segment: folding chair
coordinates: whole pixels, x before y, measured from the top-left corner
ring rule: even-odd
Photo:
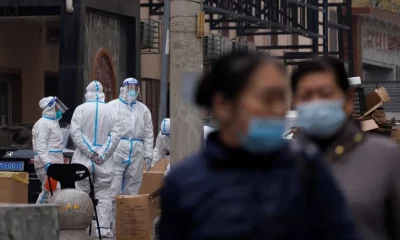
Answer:
[[[75,182],[88,178],[90,186],[90,190],[89,197],[91,198],[94,208],[95,216],[95,220],[96,220],[99,239],[102,240],[99,223],[97,211],[96,207],[98,202],[95,198],[94,187],[93,183],[91,179],[90,173],[86,166],[80,164],[74,163],[69,164],[51,164],[47,171],[47,176],[59,182],[61,186],[61,189],[75,189]],[[49,183],[50,191],[52,197],[53,195],[50,179],[48,179]],[[91,224],[88,232],[91,234]]]

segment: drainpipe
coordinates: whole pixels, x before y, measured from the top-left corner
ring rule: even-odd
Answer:
[[[71,14],[74,10],[73,5],[73,0],[66,0],[66,11]]]
[[[170,18],[170,0],[164,0],[164,4],[163,11],[164,12],[163,19],[163,41],[162,45],[161,64],[161,70],[160,93],[160,102],[159,113],[158,126],[160,126],[162,121],[167,115],[167,105],[168,97],[167,99],[168,88],[169,66],[169,40]]]

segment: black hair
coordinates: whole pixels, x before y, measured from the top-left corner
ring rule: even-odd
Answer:
[[[257,67],[264,63],[270,63],[275,64],[283,73],[284,71],[283,66],[270,56],[259,52],[254,52],[240,51],[238,52],[234,52],[224,55],[214,62],[209,73],[204,74],[199,83],[195,97],[196,103],[200,106],[210,109],[212,108],[212,100],[216,93],[222,93],[225,98],[232,101],[236,100],[239,95],[240,95],[247,85]]]
[[[343,62],[336,58],[332,57],[317,57],[312,60],[308,61],[301,62],[292,74],[291,79],[291,88],[293,93],[296,93],[299,82],[303,77],[309,74],[321,72],[331,72],[335,75],[335,79],[336,83],[345,94],[349,90],[350,86],[348,80],[348,76]]]

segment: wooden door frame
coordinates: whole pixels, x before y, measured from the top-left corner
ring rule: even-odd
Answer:
[[[112,92],[113,96],[111,100],[110,98],[109,101],[113,100],[114,99],[118,96],[116,90],[116,73],[114,64],[113,64],[111,55],[110,51],[105,48],[100,48],[96,53],[92,61],[91,72],[91,81],[96,80],[96,70],[99,63],[99,60],[102,55],[105,55],[108,59],[109,62],[110,60],[112,75]]]

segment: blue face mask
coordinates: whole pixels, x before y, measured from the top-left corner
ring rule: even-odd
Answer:
[[[278,150],[282,148],[286,144],[286,140],[283,138],[284,128],[285,124],[283,119],[260,118],[255,119],[251,120],[247,134],[240,137],[241,145],[247,150],[253,153],[270,153]]]
[[[343,108],[345,102],[341,100],[331,100],[327,101],[321,101],[309,102],[297,105],[298,115],[297,126],[301,128],[306,134],[317,137],[329,138],[336,133],[346,120],[346,115]]]
[[[137,92],[134,90],[130,90],[128,93],[129,96],[133,97],[137,97]]]
[[[61,119],[63,114],[62,111],[58,110],[56,113],[56,119],[59,120]]]

